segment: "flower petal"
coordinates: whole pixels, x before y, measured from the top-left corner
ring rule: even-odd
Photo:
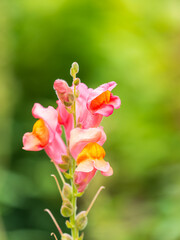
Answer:
[[[114,109],[115,108],[111,105],[104,105],[96,111],[97,114],[101,114],[102,116],[106,116],[107,117],[113,113]]]
[[[114,96],[112,93],[111,95],[109,104],[113,105],[115,109],[118,109],[120,107],[121,103],[121,101],[119,97],[118,96]]]
[[[94,167],[98,170],[105,172],[107,172],[108,171],[110,167],[109,162],[107,162],[103,159],[99,160],[98,159],[94,160]]]
[[[107,172],[105,172],[101,171],[101,174],[105,176],[111,176],[113,174],[113,170],[111,166]]]
[[[115,108],[119,108],[120,106],[120,101],[119,97],[115,96],[111,93],[111,90],[117,85],[114,81],[107,83],[102,85],[95,89],[90,91],[89,96],[87,100],[87,109],[93,114],[99,114],[106,117],[112,114],[114,109]]]
[[[52,159],[56,164],[62,164],[63,162],[61,157],[62,155],[66,155],[67,154],[67,150],[65,144],[62,139],[61,136],[61,134],[57,129],[57,133],[56,131],[55,136],[52,142],[47,145],[44,149],[47,154],[51,160]]]
[[[97,88],[91,91],[89,97],[88,96],[88,101],[87,105],[88,103],[88,109],[89,107],[89,106],[92,100],[94,99],[104,92],[108,90],[108,91],[112,91],[113,88],[116,87],[117,83],[113,81],[111,82],[109,82],[101,85]]]
[[[93,163],[91,159],[86,159],[88,160],[83,161],[80,163],[79,164],[77,168],[74,170],[77,172],[91,172],[94,168]]]
[[[83,192],[91,180],[94,176],[96,172],[96,169],[95,169],[90,172],[76,172],[75,170],[74,180],[75,178],[75,183],[78,189],[78,192]]]
[[[49,142],[51,142],[52,141],[54,137],[54,133],[55,133],[58,122],[58,114],[56,110],[53,107],[49,106],[48,108],[44,108],[41,104],[37,103],[35,103],[32,109],[32,113],[35,118],[43,119],[45,123],[49,130]]]
[[[32,133],[28,132],[24,134],[23,139],[23,149],[29,151],[39,151],[43,149],[43,147],[41,147],[41,141],[31,132]]]
[[[70,151],[73,157],[76,158],[77,156],[87,144],[92,142],[96,142],[100,145],[103,145],[106,140],[106,136],[102,128],[98,127],[99,128],[94,128],[84,129],[76,128],[71,131],[70,136]]]
[[[64,105],[65,104],[62,104],[60,100],[57,101],[58,105],[58,120],[60,124],[64,126],[66,135],[66,137],[69,141],[70,136],[70,132],[73,128],[74,123],[73,116],[72,114],[68,113]]]

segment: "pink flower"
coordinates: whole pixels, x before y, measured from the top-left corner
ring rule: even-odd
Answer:
[[[88,172],[75,172],[74,179],[74,181],[78,189],[78,192],[83,192],[91,180],[94,176],[96,172],[96,169],[92,170],[93,171],[86,173]]]
[[[96,143],[90,143],[86,145],[78,156],[76,160],[78,165],[75,171],[75,183],[77,186],[79,192],[82,192],[87,186],[91,180],[94,176],[97,170],[100,170],[102,175],[106,176],[110,176],[114,173],[109,163],[104,160],[105,154],[103,147]]]
[[[81,83],[77,86],[77,91],[79,92],[79,96],[76,101],[77,117],[77,123],[81,125],[81,127],[85,129],[89,128],[98,127],[101,121],[103,116],[98,114],[92,114],[87,108],[87,100],[90,93],[92,89],[89,89],[85,84]]]
[[[102,85],[95,89],[91,91],[87,100],[87,107],[89,111],[94,114],[99,114],[107,117],[113,113],[114,108],[117,109],[120,107],[121,102],[118,96],[114,96],[111,92],[112,89],[117,85],[114,81],[107,83]]]
[[[112,175],[113,171],[109,164],[109,163],[104,160],[105,154],[105,152],[101,145],[103,145],[106,139],[106,136],[102,128],[98,127],[100,128],[94,128],[84,129],[76,128],[71,131],[70,138],[70,151],[73,157],[76,159],[77,167],[75,171],[75,183],[78,187],[78,191],[83,191],[86,187],[95,174],[96,170],[100,170],[103,175],[108,176]]]
[[[66,154],[66,147],[64,143],[61,138],[61,134],[62,132],[60,127],[58,124],[58,114],[56,110],[52,107],[45,108],[41,105],[37,103],[35,103],[32,110],[32,114],[34,117],[39,119],[34,124],[32,132],[25,133],[23,137],[23,149],[29,151],[39,151],[43,149],[44,149],[47,154],[52,160],[58,164],[63,163],[61,158],[61,154],[62,155]]]
[[[69,113],[66,109],[66,108],[62,102],[58,100],[57,102],[58,104],[58,110],[57,108],[58,114],[58,120],[59,124],[64,126],[65,131],[66,135],[66,139],[69,140],[70,136],[70,132],[73,128],[74,124],[73,115]]]

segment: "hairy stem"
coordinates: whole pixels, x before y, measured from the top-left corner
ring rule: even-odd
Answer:
[[[74,181],[74,175],[76,166],[76,163],[74,159],[72,157],[69,171],[70,175],[72,175],[73,177],[71,180],[72,192],[72,198],[71,202],[73,206],[73,214],[70,218],[70,221],[73,227],[71,230],[72,239],[75,240],[79,237],[79,233],[75,223],[76,216],[77,204],[77,197],[75,195],[77,192],[76,185],[75,187]],[[73,109],[74,109],[73,113],[74,121],[74,128],[76,128],[76,87],[74,84],[74,102]],[[75,79],[75,76],[74,77]]]

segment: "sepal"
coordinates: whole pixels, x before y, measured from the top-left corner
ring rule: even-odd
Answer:
[[[62,193],[64,198],[67,199],[71,200],[72,198],[72,187],[67,183],[65,183],[63,187]]]
[[[78,239],[79,240],[83,240],[84,236],[84,231]]]
[[[62,233],[61,240],[72,240],[72,238],[69,234],[65,233],[63,235]]]
[[[80,197],[85,193],[83,192],[77,192],[79,193],[75,193],[74,196],[76,197]]]
[[[77,228],[81,231],[82,230],[86,227],[88,222],[87,215],[86,211],[83,211],[79,213],[76,217],[76,224]]]
[[[73,212],[73,207],[71,202],[67,199],[63,200],[63,201],[61,209],[61,215],[65,217],[69,217],[72,216]]]

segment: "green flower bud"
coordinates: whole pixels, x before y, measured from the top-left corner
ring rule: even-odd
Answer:
[[[70,217],[73,213],[73,207],[71,203],[68,199],[64,199],[63,202],[61,209],[61,215],[65,217]]]
[[[76,80],[75,78],[73,82],[75,86],[79,85],[80,81],[79,77],[78,79],[77,77]]]
[[[61,239],[62,240],[72,240],[72,238],[69,234],[65,233],[66,234],[62,234]]]
[[[76,77],[75,76],[79,71],[79,66],[77,62],[74,62],[72,65],[71,69],[70,70],[70,74],[72,77]]]
[[[64,198],[67,199],[71,200],[72,198],[72,188],[69,184],[65,183],[63,187],[62,193]]]
[[[86,211],[83,211],[79,213],[76,218],[76,225],[77,227],[80,231],[84,229],[86,226],[88,222],[87,215]]]

